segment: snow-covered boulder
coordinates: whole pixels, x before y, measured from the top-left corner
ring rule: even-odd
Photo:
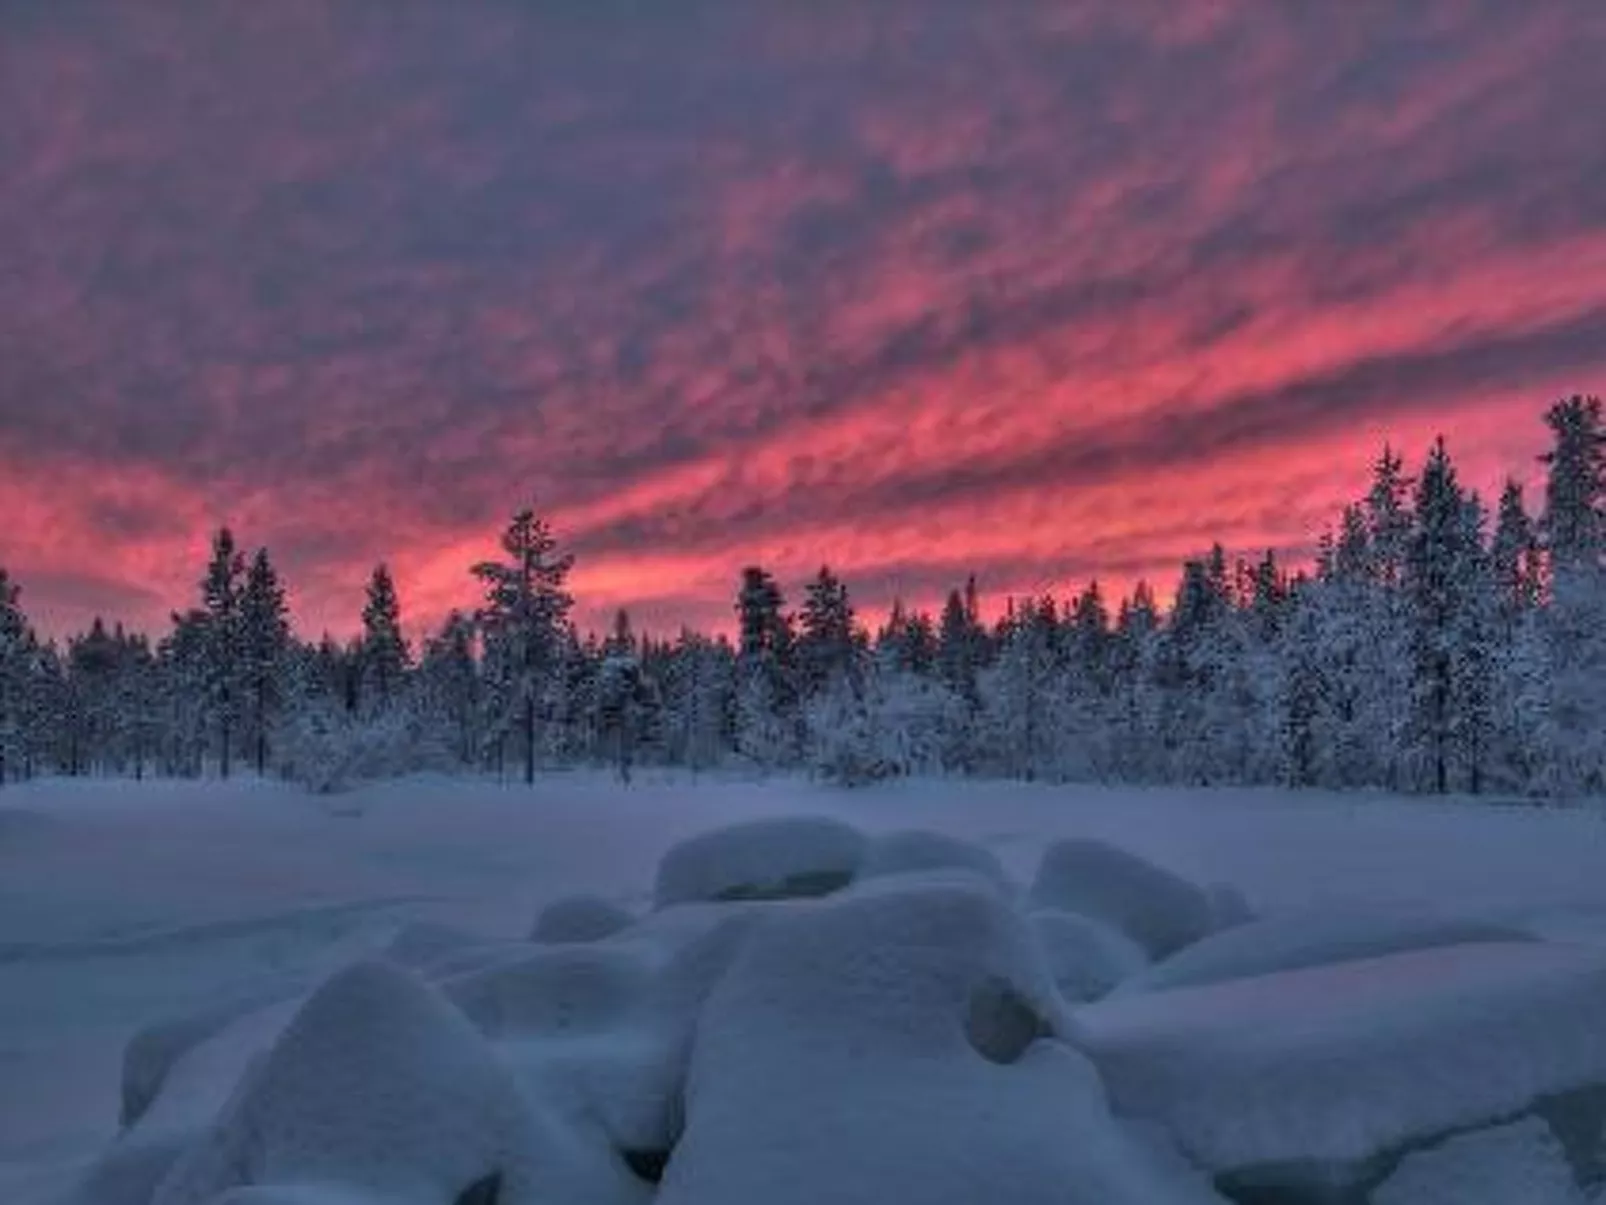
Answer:
[[[418,978],[385,963],[362,963],[338,973],[309,998],[271,1050],[244,1078],[205,1141],[181,1157],[154,1195],[152,1205],[207,1205],[231,1189],[264,1185],[263,1201],[275,1199],[271,1186],[326,1188],[395,1205],[429,1205],[456,1200],[467,1187],[495,1178],[500,1205],[532,1205],[557,1199],[631,1203],[644,1199],[643,1188],[601,1138],[565,1128],[533,1107],[464,1015]]]
[[[1220,931],[1250,922],[1256,918],[1255,911],[1242,890],[1230,883],[1211,883],[1205,889],[1211,907],[1212,921],[1211,927],[1213,931]]]
[[[121,1082],[120,1123],[125,1129],[135,1125],[156,1100],[173,1068],[184,1056],[243,1016],[266,1005],[270,1000],[259,998],[225,1003],[180,1016],[154,1022],[137,1031],[124,1048]]]
[[[142,1134],[124,1135],[90,1165],[65,1194],[53,1201],[53,1205],[147,1205],[155,1189],[179,1158],[200,1139],[200,1131],[174,1131],[147,1137]]]
[[[533,941],[544,944],[589,943],[603,940],[630,927],[635,919],[630,913],[615,903],[597,896],[581,895],[562,898],[549,903],[538,916],[531,935]]]
[[[1113,926],[1143,946],[1153,958],[1162,958],[1208,934],[1215,926],[1215,910],[1210,895],[1200,887],[1128,852],[1089,838],[1059,841],[1046,849],[1027,901],[1034,910],[1050,909],[1081,914]]]
[[[1008,877],[996,855],[981,846],[942,834],[921,830],[904,830],[871,837],[857,875],[861,881],[882,877],[950,871],[970,872],[1006,891],[1012,887]]]
[[[519,961],[475,971],[441,982],[441,991],[489,1038],[604,1031],[642,1004],[650,985],[649,968],[631,949],[588,944],[537,950]]]
[[[1460,1129],[1490,1125],[1606,1082],[1606,951],[1525,942],[1454,945],[1149,994],[1125,995],[1086,1006],[1076,1013],[1077,1043],[1095,1059],[1119,1111],[1165,1123],[1191,1158],[1235,1185],[1289,1189],[1353,1185],[1376,1173],[1392,1154]]]
[[[1068,1002],[1077,1003],[1095,1000],[1107,995],[1119,985],[1143,971],[1149,962],[1144,949],[1124,934],[1104,923],[1078,914],[1051,910],[1031,913],[1029,922],[1050,974],[1062,997]]]
[[[304,998],[300,993],[245,1011],[177,1056],[163,1076],[157,1092],[130,1132],[142,1140],[174,1133],[191,1133],[210,1124],[253,1064],[266,1054],[300,1008]]]
[[[858,870],[867,844],[863,835],[847,825],[830,819],[801,817],[755,821],[715,830],[689,839],[671,848],[659,865],[654,895],[656,906],[702,901],[766,900],[823,896],[849,885]]]
[[[637,1153],[665,1151],[682,1128],[682,1094],[693,1031],[704,1000],[725,972],[762,912],[782,904],[681,905],[658,912],[625,935],[599,943],[541,948],[517,962],[490,967],[441,983],[444,994],[488,1036],[529,1097],[573,1124],[600,1128],[618,1150]]]
[[[1435,1147],[1408,1155],[1393,1174],[1370,1195],[1370,1205],[1589,1205],[1576,1181],[1561,1144],[1545,1121],[1531,1117],[1503,1126],[1456,1136]]]
[[[384,954],[387,960],[411,969],[425,970],[470,950],[476,950],[494,942],[491,938],[449,925],[426,921],[416,921],[405,924],[399,928],[385,947]]]
[[[1218,1200],[1205,1183],[1177,1163],[1159,1160],[1108,1112],[1096,1072],[1082,1055],[1052,1037],[1061,1025],[1053,990],[1022,918],[981,884],[915,882],[906,890],[859,894],[763,914],[711,993],[698,1023],[686,1091],[687,1125],[666,1166],[659,1205],[879,1205],[900,1200],[942,1205],[1008,1200],[1013,1205],[1191,1205]]]
[[[1435,917],[1373,908],[1290,913],[1249,922],[1206,937],[1121,984],[1122,993],[1204,985],[1227,980],[1448,945],[1528,940],[1524,933],[1486,922]]]

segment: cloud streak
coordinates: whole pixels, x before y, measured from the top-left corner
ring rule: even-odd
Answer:
[[[149,625],[189,597],[208,525],[228,520],[286,562],[304,627],[350,629],[367,565],[390,556],[416,617],[473,601],[464,568],[521,501],[538,498],[579,553],[588,621],[631,603],[661,625],[725,620],[739,564],[762,558],[793,579],[830,558],[867,592],[929,600],[972,566],[996,593],[1159,574],[1210,538],[1300,550],[1357,482],[1376,440],[1415,446],[1447,429],[1476,481],[1531,469],[1543,403],[1606,375],[1606,155],[1598,148],[1603,20],[1587,0],[1528,7],[1487,0],[1339,5],[1102,2],[886,0],[870,5],[554,3],[450,8],[418,0],[153,6],[19,2],[0,11],[0,502],[12,516],[0,552],[46,623],[62,627],[103,609]]]

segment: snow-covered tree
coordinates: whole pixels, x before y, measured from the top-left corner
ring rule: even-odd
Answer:
[[[840,677],[846,677],[856,686],[860,648],[853,609],[846,586],[828,567],[822,566],[815,578],[808,583],[798,621],[799,633],[794,648],[801,686],[805,693],[819,692]]]
[[[1549,562],[1552,596],[1547,618],[1549,696],[1545,710],[1545,761],[1549,792],[1569,795],[1606,789],[1606,686],[1606,514],[1606,423],[1599,398],[1574,396],[1555,403],[1545,415],[1554,443],[1543,459],[1547,467],[1546,502],[1541,527]]]
[[[437,634],[425,642],[419,670],[419,707],[424,722],[436,735],[460,766],[476,765],[483,751],[480,744],[480,719],[482,704],[480,671],[476,653],[476,633],[473,621],[461,612],[450,613]]]
[[[403,633],[399,597],[389,566],[382,563],[374,568],[367,584],[358,656],[360,708],[369,714],[387,710],[395,703],[411,661],[411,653]]]
[[[285,662],[291,638],[286,593],[266,549],[259,549],[251,561],[240,602],[240,675],[248,733],[258,774],[267,773],[271,735],[283,702]]]
[[[20,775],[26,759],[25,746],[29,730],[29,711],[35,652],[33,635],[20,604],[20,587],[13,583],[4,568],[0,566],[0,786]]]
[[[241,611],[245,562],[230,530],[224,526],[214,536],[211,558],[201,585],[202,609],[204,613],[204,667],[206,687],[206,711],[218,741],[219,772],[224,779],[230,776],[240,710]]]
[[[796,641],[791,618],[784,613],[784,598],[772,575],[759,566],[744,568],[736,605],[740,641],[736,669],[735,715],[738,750],[751,762],[766,769],[795,764],[800,754],[803,721],[796,666]]]
[[[516,513],[500,540],[504,559],[476,564],[472,573],[482,583],[485,601],[479,615],[493,687],[492,700],[499,713],[494,719],[495,732],[506,734],[515,725],[523,745],[525,783],[534,783],[537,758],[537,731],[544,698],[560,664],[561,644],[572,599],[565,587],[573,562],[572,556],[558,553],[558,545],[546,522],[527,509]]]

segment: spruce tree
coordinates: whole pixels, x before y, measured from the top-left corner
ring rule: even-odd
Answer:
[[[372,713],[382,713],[392,707],[410,663],[411,654],[402,631],[400,605],[393,577],[387,565],[382,563],[373,570],[366,589],[366,599],[362,614],[362,633],[358,655],[360,708]]]
[[[798,755],[803,720],[796,673],[796,641],[791,617],[784,613],[784,598],[773,576],[759,566],[745,567],[736,603],[740,641],[736,670],[736,728],[740,751],[756,764],[769,768],[794,763]]]
[[[32,634],[20,604],[20,588],[11,581],[5,569],[0,566],[0,786],[19,775],[24,758],[24,746],[30,727],[28,712],[33,664]]]
[[[1606,554],[1606,423],[1599,398],[1574,396],[1554,404],[1545,415],[1554,443],[1542,460],[1547,467],[1546,500],[1541,526],[1551,577],[1551,603],[1547,617],[1548,693],[1543,754],[1548,776],[1547,790],[1566,795],[1606,790],[1606,730],[1599,718],[1606,709]]]
[[[496,668],[500,714],[498,728],[505,732],[509,721],[515,722],[522,738],[525,783],[534,783],[537,755],[537,729],[543,694],[560,666],[565,623],[573,601],[565,588],[574,557],[558,553],[558,545],[546,522],[527,509],[516,513],[501,537],[502,560],[478,563],[472,570],[484,589],[484,603],[478,618]]]
[[[820,691],[840,676],[851,685],[857,686],[857,660],[858,648],[854,613],[846,585],[827,566],[822,566],[815,578],[807,584],[800,616],[796,653],[803,689],[810,694]]]
[[[1489,675],[1492,670],[1490,616],[1492,585],[1482,542],[1482,504],[1463,491],[1442,437],[1431,450],[1417,484],[1414,527],[1407,560],[1405,586],[1411,624],[1414,682],[1411,732],[1415,754],[1426,767],[1432,790],[1443,794],[1451,788],[1453,772],[1461,770],[1468,790],[1482,790],[1490,717]]]
[[[480,671],[475,652],[476,628],[469,617],[454,611],[447,618],[436,636],[426,642],[419,672],[424,707],[433,724],[446,729],[445,742],[455,759],[464,766],[475,765],[479,755]]]
[[[1503,488],[1498,508],[1496,527],[1490,546],[1490,569],[1504,617],[1509,621],[1538,605],[1542,597],[1543,573],[1537,530],[1526,509],[1522,484],[1509,478]]]
[[[206,706],[218,739],[220,775],[226,779],[230,776],[234,742],[240,711],[241,610],[245,562],[230,530],[224,526],[214,536],[211,558],[201,585],[202,607],[205,614],[205,654]]]
[[[291,638],[286,593],[266,548],[258,550],[251,563],[241,598],[240,639],[241,675],[257,774],[266,774],[271,733],[277,713],[284,701],[284,677]]]

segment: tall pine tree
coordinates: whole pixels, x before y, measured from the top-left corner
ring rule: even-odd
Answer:
[[[565,587],[573,562],[572,556],[558,553],[558,545],[546,522],[529,509],[516,513],[501,537],[502,560],[478,563],[472,571],[484,589],[484,604],[478,617],[496,672],[499,704],[498,729],[504,733],[514,723],[522,739],[525,782],[534,783],[537,758],[537,731],[544,693],[559,665],[566,621],[573,602]]]

